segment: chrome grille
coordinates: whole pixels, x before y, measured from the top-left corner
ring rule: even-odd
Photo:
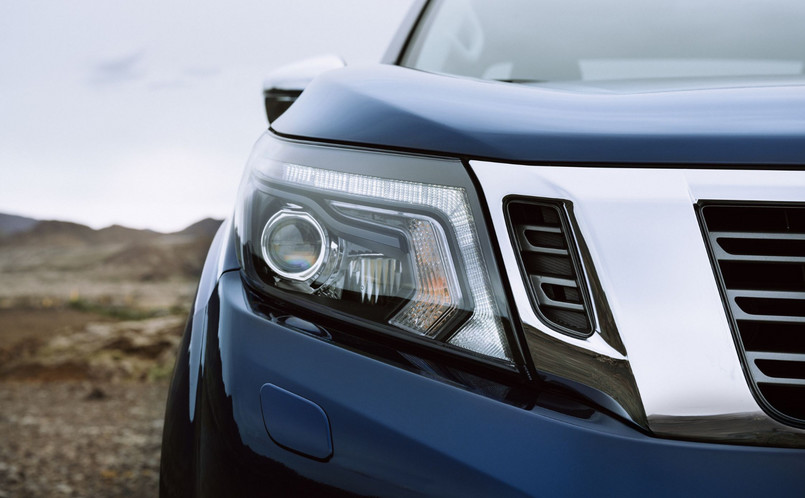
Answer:
[[[561,331],[576,336],[587,336],[592,333],[592,322],[587,298],[570,228],[562,204],[520,198],[506,201],[506,210],[511,236],[518,256],[519,264],[535,310],[546,322]]]
[[[756,393],[769,413],[787,422],[801,424],[805,421],[805,205],[728,205],[706,204],[701,209],[709,243],[724,296],[730,313],[737,342]]]

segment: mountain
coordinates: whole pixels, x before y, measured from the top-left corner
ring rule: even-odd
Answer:
[[[21,246],[31,245],[50,246],[58,246],[62,247],[91,244],[95,230],[89,227],[81,224],[69,222],[47,220],[45,221],[37,221],[26,230],[20,230],[7,236],[0,242],[4,245]]]
[[[82,224],[52,220],[41,221],[9,215],[0,215],[0,220],[10,220],[6,226],[16,228],[0,237],[0,273],[38,272],[57,271],[66,279],[75,278],[68,275],[80,272],[85,276],[92,274],[103,280],[164,281],[173,278],[196,278],[200,273],[208,248],[222,220],[208,218],[197,222],[180,231],[172,233],[162,233],[150,230],[141,230],[115,225],[96,230]]]
[[[211,218],[206,218],[191,225],[177,233],[181,234],[206,237],[212,238],[216,233],[222,222],[223,221]]]
[[[0,245],[25,246],[31,245],[65,247],[118,243],[137,244],[173,236],[187,236],[212,240],[222,220],[207,218],[192,224],[180,231],[172,233],[162,233],[146,229],[135,229],[115,224],[98,230],[78,223],[54,220],[39,220],[0,213]]]
[[[27,231],[39,221],[31,218],[20,216],[0,213],[0,237],[7,236],[19,232]]]
[[[133,243],[145,240],[152,240],[164,235],[158,232],[150,230],[146,230],[134,229],[115,224],[105,228],[96,231],[92,237],[94,243],[122,242]]]

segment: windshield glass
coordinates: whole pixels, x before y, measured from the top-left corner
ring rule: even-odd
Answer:
[[[402,65],[426,71],[508,81],[598,80],[692,77],[802,75],[805,58],[805,0],[622,0],[618,1],[570,0],[552,1],[524,0],[432,0],[402,59]]]

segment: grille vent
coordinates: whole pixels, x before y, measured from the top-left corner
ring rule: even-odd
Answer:
[[[805,423],[805,206],[729,205],[705,205],[702,210],[710,247],[714,257],[723,292],[731,313],[733,328],[745,358],[745,363],[756,391],[771,411],[786,422]]]
[[[576,336],[588,336],[593,332],[587,299],[571,233],[561,205],[528,200],[510,200],[506,205],[509,225],[521,269],[529,291],[532,304],[541,317],[560,331]]]

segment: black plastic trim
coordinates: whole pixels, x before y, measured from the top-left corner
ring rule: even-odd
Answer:
[[[788,207],[805,208],[805,204],[794,202],[733,201],[700,200],[694,207],[701,230],[702,236],[709,255],[714,276],[717,282],[725,312],[728,319],[734,342],[743,371],[745,379],[758,405],[772,418],[782,423],[799,428],[805,428],[805,420],[796,418],[777,410],[766,398],[761,391],[759,385],[763,382],[756,381],[752,372],[757,368],[750,364],[749,354],[745,348],[738,322],[730,302],[729,292],[720,267],[718,258],[710,240],[710,232],[704,214],[704,209],[710,206],[737,207]]]
[[[589,337],[594,333],[596,326],[589,289],[581,263],[576,238],[570,222],[566,201],[561,200],[519,196],[506,196],[503,201],[503,207],[511,244],[515,251],[521,275],[528,292],[533,311],[549,326],[554,330],[570,336],[583,339]],[[580,303],[587,320],[587,330],[581,331],[562,325],[546,315],[541,306],[538,297],[538,290],[534,288],[530,273],[526,268],[522,253],[522,248],[516,230],[515,223],[512,219],[510,208],[513,204],[526,204],[555,210],[559,218],[562,234],[566,242],[566,253],[571,262],[574,275],[567,279],[575,281],[582,302]]]

